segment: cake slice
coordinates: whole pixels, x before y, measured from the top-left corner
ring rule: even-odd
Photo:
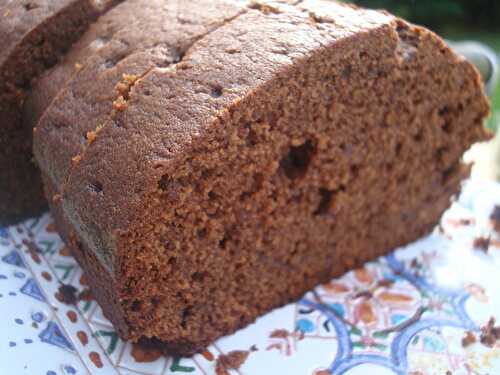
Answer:
[[[55,64],[63,54],[84,32],[89,24],[100,14],[117,2],[117,0],[0,0],[0,39],[2,43],[0,54],[0,172],[2,176],[0,180],[0,224],[11,223],[27,216],[39,214],[46,204],[43,194],[40,173],[32,161],[32,127],[23,123],[23,106],[32,80],[49,67]]]
[[[467,62],[453,53],[437,35],[387,14],[320,0],[296,2],[192,1],[128,0],[101,17],[98,23],[114,22],[121,25],[68,81],[37,124],[34,145],[52,211],[61,234],[87,273],[93,293],[123,339],[153,342],[171,353],[186,355],[201,350],[214,340],[248,324],[262,314],[297,298],[315,286],[430,232],[470,169],[461,163],[462,153],[473,143],[488,138],[482,123],[489,109],[477,71]],[[66,67],[60,65],[52,74],[65,76]]]

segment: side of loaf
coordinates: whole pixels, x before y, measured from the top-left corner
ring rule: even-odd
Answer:
[[[101,1],[87,0],[52,0],[20,1],[0,0],[0,39],[2,43],[0,54],[0,172],[2,176],[0,180],[0,224],[8,224],[29,216],[39,214],[46,206],[40,174],[33,161],[32,150],[32,124],[25,124],[23,118],[23,110],[32,80],[49,67],[55,65],[76,40],[84,33],[89,24],[116,2],[112,0]]]
[[[123,338],[154,342],[174,354],[193,354],[217,338],[253,322],[261,314],[298,298],[309,289],[431,231],[470,169],[460,163],[463,152],[473,143],[488,138],[482,123],[489,110],[478,74],[470,64],[453,53],[437,35],[384,13],[355,8],[324,0],[304,0],[298,4],[272,1],[199,0],[189,3],[159,0],[127,0],[99,19],[98,24],[114,23],[113,31],[106,36],[94,34],[99,46],[81,62],[81,69],[71,75],[39,121],[34,138],[35,155],[42,171],[47,196],[61,234],[87,273],[94,295]],[[68,67],[63,64],[49,74],[67,77]],[[71,51],[67,61],[77,60],[78,51]]]

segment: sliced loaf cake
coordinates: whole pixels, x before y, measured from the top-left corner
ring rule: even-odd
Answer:
[[[175,354],[193,354],[217,338],[253,322],[259,315],[295,299],[314,286],[430,232],[469,172],[461,162],[462,153],[473,143],[487,138],[483,123],[489,109],[478,74],[470,64],[453,53],[437,35],[387,14],[319,0],[281,2],[129,0],[111,10],[97,22],[114,24],[113,33],[92,36],[98,46],[66,82],[38,123],[35,134],[35,154],[43,174],[47,194],[60,232],[87,273],[93,293],[123,338],[154,342]],[[65,78],[70,68],[63,64],[50,73]]]
[[[33,79],[45,70],[56,63],[70,47],[85,31],[88,25],[95,20],[98,15],[111,7],[118,0],[0,0],[0,37],[2,48],[0,52],[0,180],[0,225],[8,224],[29,216],[39,214],[46,205],[39,171],[33,161],[32,150],[32,123],[23,122],[23,108]]]

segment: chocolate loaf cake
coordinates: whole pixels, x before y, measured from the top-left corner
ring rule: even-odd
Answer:
[[[123,338],[155,342],[171,353],[187,355],[202,349],[217,338],[248,324],[265,312],[296,299],[311,288],[431,231],[470,169],[461,163],[461,155],[471,144],[488,137],[482,123],[489,110],[477,71],[431,32],[381,12],[365,10],[321,0],[296,2],[193,1],[127,0],[99,19],[98,24],[114,23],[113,32],[95,37],[97,48],[63,86],[37,125],[34,146],[49,200],[61,234],[87,273],[94,295]],[[65,77],[70,68],[60,65],[50,74]]]
[[[10,223],[30,215],[38,214],[46,205],[39,171],[33,162],[32,150],[32,126],[23,123],[23,106],[32,80],[49,67],[55,64],[63,54],[84,32],[89,24],[94,21],[99,14],[107,10],[116,0],[99,1],[95,0],[0,0],[0,39],[2,43],[0,54],[0,119],[2,131],[0,137],[0,172],[2,176],[0,180],[0,224]]]

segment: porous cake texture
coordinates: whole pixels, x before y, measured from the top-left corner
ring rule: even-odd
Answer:
[[[320,0],[285,2],[127,0],[100,18],[95,27],[103,31],[82,39],[97,48],[79,60],[80,68],[68,79],[38,123],[35,134],[35,154],[43,174],[47,194],[61,234],[87,273],[94,295],[123,338],[156,343],[171,353],[186,355],[203,349],[216,338],[249,324],[260,315],[297,298],[316,285],[430,232],[470,169],[461,163],[462,153],[473,143],[488,138],[482,124],[489,111],[477,71],[433,33],[387,14]],[[48,75],[67,77],[69,67],[61,64]],[[66,58],[73,64],[81,48],[83,43]]]
[[[64,53],[84,32],[89,24],[116,2],[115,0],[0,0],[0,128],[0,224],[5,225],[29,216],[39,214],[46,206],[40,174],[33,161],[32,150],[32,126],[23,120],[23,108],[33,79],[49,67],[54,65]]]

